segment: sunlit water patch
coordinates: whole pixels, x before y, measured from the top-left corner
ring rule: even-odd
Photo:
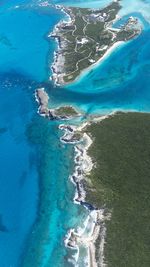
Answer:
[[[65,0],[61,1],[63,0],[53,0],[52,2],[56,4],[59,4],[69,6],[79,6],[85,8],[101,8],[105,6],[111,2],[110,0],[96,0],[90,1],[92,0],[87,0],[86,2],[82,0],[73,1]]]
[[[137,11],[143,15],[148,22],[150,22],[150,1],[148,0],[147,1],[143,0],[136,0],[131,2],[130,0],[124,0],[122,1],[121,2],[122,8],[120,12],[119,13],[120,16],[123,16],[129,13],[136,12],[137,12]]]
[[[121,26],[124,26],[126,22],[127,22],[130,17],[133,17],[138,19],[138,20],[141,24],[143,29],[145,30],[149,28],[150,28],[150,23],[146,20],[142,14],[143,13],[137,12],[134,12],[130,13],[126,14],[128,15],[123,16],[116,21],[113,25],[114,28],[121,28]]]

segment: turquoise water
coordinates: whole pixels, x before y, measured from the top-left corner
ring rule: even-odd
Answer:
[[[133,13],[129,13],[125,16],[123,16],[114,23],[113,27],[115,28],[119,28],[125,24],[130,17],[133,17],[138,19],[144,29],[150,28],[149,27],[149,23],[140,12],[131,12]]]
[[[3,27],[0,31],[0,54],[1,58],[0,67],[0,93],[1,99],[0,112],[1,112],[0,123],[0,201],[0,266],[6,267],[27,266],[45,266],[49,264],[54,266],[65,265],[71,255],[64,246],[64,238],[70,227],[76,227],[78,222],[77,218],[85,219],[85,213],[82,207],[74,205],[72,201],[74,194],[74,187],[68,178],[73,169],[73,160],[74,152],[73,147],[61,145],[59,141],[60,135],[57,123],[49,123],[37,114],[37,105],[35,101],[34,93],[35,89],[48,79],[50,71],[48,67],[53,58],[54,42],[47,41],[47,35],[61,18],[62,14],[58,11],[52,8],[49,10],[39,8],[36,3],[28,5],[22,5],[17,9],[9,2],[2,7],[0,20]],[[52,262],[51,255],[55,256]],[[16,1],[15,5],[20,3]]]
[[[54,87],[49,80],[50,70],[54,49],[58,49],[55,42],[46,37],[64,16],[60,11],[50,7],[42,7],[38,5],[43,1],[15,1],[1,1],[0,10],[0,21],[1,25],[0,34],[0,95],[1,99],[0,112],[0,220],[0,266],[5,267],[48,267],[46,266],[57,267],[61,266],[70,267],[74,265],[76,259],[72,257],[77,251],[70,251],[64,247],[64,238],[68,230],[82,224],[86,217],[88,212],[80,206],[74,204],[72,200],[74,196],[74,187],[68,178],[73,169],[74,148],[70,145],[64,145],[60,143],[59,139],[62,134],[58,128],[60,122],[50,122],[37,114],[37,106],[34,96],[35,89],[44,85],[50,97],[49,105],[53,107],[65,104],[71,104],[80,109],[87,115],[104,114],[116,110],[123,110],[150,111],[150,28],[149,19],[150,1],[135,0],[133,5],[129,5],[128,0],[124,0],[122,13],[125,18],[131,15],[135,15],[143,22],[143,32],[138,38],[120,46],[100,65],[83,76],[74,84],[61,88]],[[110,1],[98,0],[86,2],[88,6],[96,7],[105,5]],[[86,6],[85,1],[76,1],[76,5]],[[64,4],[73,4],[70,0],[66,0]],[[62,1],[53,1],[52,3],[62,3]],[[83,263],[79,263],[79,267],[84,267]],[[72,263],[67,260],[72,258]]]
[[[58,122],[49,123],[44,119],[40,117],[39,121],[33,120],[29,126],[28,133],[29,140],[34,144],[38,144],[39,148],[40,165],[39,169],[42,180],[40,182],[41,196],[38,213],[39,217],[37,222],[27,244],[27,248],[22,266],[73,266],[68,264],[67,251],[64,245],[64,238],[68,230],[77,226],[78,218],[79,220],[85,219],[85,213],[82,207],[73,204],[72,200],[74,196],[74,187],[68,178],[70,173],[73,172],[73,159],[74,153],[73,146],[64,145],[60,143],[59,139],[61,134],[58,130]]]
[[[53,0],[52,2],[55,4],[57,4],[69,6],[79,6],[85,8],[83,7],[88,8],[86,7],[93,8],[97,8],[101,7],[100,8],[105,6],[110,3],[110,0],[96,0],[90,1],[92,0],[87,0],[86,2],[82,0],[73,1],[67,0]]]
[[[148,28],[136,39],[126,44],[124,44],[119,47],[99,66],[95,69],[88,72],[86,76],[80,78],[75,84],[67,86],[65,89],[61,88],[61,90],[51,89],[50,92],[54,99],[55,105],[59,104],[58,99],[66,103],[72,103],[81,109],[88,113],[108,113],[114,110],[125,110],[150,111],[150,89],[149,91],[150,75],[149,71],[150,65],[150,55],[149,51],[150,45],[150,29]]]

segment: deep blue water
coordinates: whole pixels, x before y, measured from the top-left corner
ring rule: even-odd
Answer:
[[[52,8],[49,10],[40,8],[34,3],[31,5],[21,5],[20,9],[14,9],[14,5],[9,2],[2,7],[0,21],[3,26],[0,31],[0,95],[1,99],[0,112],[0,213],[0,266],[6,267],[29,266],[58,266],[63,263],[66,266],[68,252],[64,246],[64,238],[70,227],[75,227],[78,221],[78,217],[85,219],[85,213],[82,207],[74,205],[72,201],[74,194],[74,188],[68,177],[72,169],[74,152],[72,147],[60,145],[59,139],[60,135],[57,123],[49,123],[37,114],[37,106],[34,95],[35,89],[49,78],[50,69],[48,67],[53,57],[53,51],[56,44],[52,41],[47,42],[47,35],[61,18],[62,14],[58,11]],[[52,261],[51,255],[55,256]],[[16,1],[15,5],[20,3]]]
[[[0,96],[1,100],[0,111],[1,116],[0,117],[1,132],[0,137],[0,265],[5,267],[12,266],[17,266],[18,260],[18,256],[23,248],[23,244],[25,241],[26,237],[35,217],[37,209],[38,181],[37,177],[38,177],[36,164],[37,158],[35,149],[29,146],[25,134],[26,126],[33,114],[32,92],[29,88],[30,82],[24,80],[24,77],[19,77],[19,75],[13,74],[0,75]]]
[[[69,229],[81,224],[85,218],[87,213],[82,207],[73,204],[74,187],[68,178],[73,169],[73,159],[74,153],[73,146],[62,145],[59,140],[61,133],[58,129],[59,122],[49,122],[37,114],[37,105],[34,98],[34,92],[37,87],[44,85],[50,97],[49,106],[56,106],[64,104],[71,104],[84,111],[87,115],[107,113],[116,110],[123,110],[150,111],[150,31],[149,22],[144,12],[145,2],[136,0],[140,5],[141,13],[131,9],[125,16],[136,15],[142,22],[144,26],[142,34],[137,38],[118,48],[100,65],[83,76],[74,84],[61,88],[54,87],[49,81],[50,71],[50,65],[53,59],[53,51],[57,48],[55,42],[47,38],[48,34],[63,16],[61,12],[51,7],[45,9],[37,5],[42,1],[13,0],[0,2],[0,97],[1,101],[0,108],[0,267],[48,267],[69,267],[73,265],[67,261],[72,253],[64,247],[64,237]],[[93,1],[93,6],[99,4],[104,5],[110,1]],[[76,2],[83,6],[85,1]],[[72,2],[64,0],[65,5]],[[64,1],[53,1],[53,3],[61,3]],[[78,267],[85,267],[80,263]],[[87,5],[92,5],[90,0]],[[19,8],[14,7],[19,5]]]

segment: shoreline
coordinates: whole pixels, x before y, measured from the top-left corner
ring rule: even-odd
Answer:
[[[96,123],[105,120],[105,119],[115,115],[118,111],[109,113],[108,115],[99,116],[93,119],[80,124],[79,126],[75,126],[64,124],[59,124],[59,129],[64,130],[64,135],[60,139],[60,141],[65,143],[74,145],[75,155],[74,160],[75,164],[74,173],[68,177],[75,186],[75,195],[73,200],[74,204],[81,205],[90,212],[89,213],[85,221],[83,228],[71,229],[67,233],[64,241],[64,245],[68,248],[77,251],[73,257],[77,265],[80,258],[80,249],[84,248],[87,253],[83,258],[87,263],[87,267],[106,267],[104,251],[105,247],[106,233],[107,232],[106,225],[106,220],[109,220],[111,216],[105,208],[97,208],[91,204],[86,201],[86,191],[84,188],[84,183],[87,179],[87,174],[89,174],[94,166],[91,158],[88,154],[88,148],[92,145],[93,141],[90,135],[86,133],[84,133],[84,129],[89,125],[94,122]],[[82,136],[80,140],[72,140],[73,136],[76,131],[81,132]],[[122,113],[127,113],[131,111],[120,111]]]
[[[81,72],[76,78],[74,81],[70,82],[64,82],[63,77],[64,73],[63,72],[59,74],[57,72],[57,63],[59,66],[59,68],[64,60],[64,56],[62,55],[61,54],[61,59],[59,63],[59,57],[61,50],[62,47],[61,46],[60,38],[57,34],[57,31],[60,25],[64,23],[68,23],[68,24],[73,22],[73,18],[72,20],[70,13],[69,15],[66,10],[68,9],[69,11],[69,7],[61,6],[63,5],[57,5],[56,3],[55,8],[60,10],[68,17],[68,21],[64,19],[62,19],[56,26],[55,24],[54,30],[50,33],[48,34],[48,38],[53,37],[56,42],[57,46],[57,50],[54,51],[54,58],[53,62],[50,67],[52,74],[49,79],[53,81],[55,85],[59,87],[62,86],[66,86],[74,83],[79,79],[81,78],[82,74],[83,73],[93,68],[93,66],[99,64],[101,60],[102,58],[103,60],[103,56],[96,62],[82,71]],[[60,70],[59,72],[61,72]],[[61,79],[61,83],[60,81]],[[105,54],[104,55],[105,57]]]
[[[67,125],[60,125],[58,129],[64,130],[64,135],[60,138],[61,142],[72,144],[72,138],[73,134],[77,131],[81,131],[83,134],[82,138],[81,143],[74,142],[75,158],[74,157],[75,166],[73,174],[69,177],[71,181],[75,186],[75,195],[73,200],[74,204],[81,205],[89,211],[89,214],[85,222],[84,228],[79,230],[70,229],[67,234],[64,241],[66,247],[77,250],[76,264],[79,257],[80,245],[86,248],[88,256],[88,267],[99,267],[97,266],[105,267],[104,246],[105,245],[106,231],[105,220],[112,215],[104,214],[106,213],[104,208],[99,209],[95,207],[89,203],[85,201],[86,195],[86,191],[83,186],[84,182],[87,178],[86,176],[90,173],[94,165],[91,158],[88,154],[88,148],[92,145],[93,141],[87,133],[83,133],[83,129],[87,127],[92,122],[87,122],[78,127],[76,126],[69,126],[69,130]],[[96,258],[96,248],[95,243],[99,237],[100,238],[99,245],[99,256],[101,262],[97,263]],[[110,115],[103,116],[98,119],[97,117],[95,121],[101,121],[105,119],[112,114],[108,114]],[[65,141],[64,142],[63,137],[67,135],[69,140]],[[88,228],[88,234],[86,232]]]
[[[73,106],[69,105],[60,106],[56,108],[49,108],[49,96],[45,90],[44,86],[40,88],[37,88],[35,91],[35,99],[39,106],[38,109],[38,114],[50,120],[68,120],[79,117],[81,116],[81,112],[80,114]]]
[[[50,76],[50,80],[52,80],[56,86],[60,87],[61,86],[68,86],[72,85],[77,82],[81,82],[79,81],[86,76],[90,71],[96,68],[108,57],[109,57],[114,50],[124,44],[125,44],[125,41],[119,41],[115,42],[112,46],[111,45],[108,49],[104,54],[103,56],[99,58],[96,62],[92,64],[88,67],[81,71],[79,75],[76,77],[74,81],[68,82],[64,82],[62,76],[65,74],[63,73],[58,74],[57,71],[57,64],[59,63],[59,59],[58,55],[60,55],[61,49],[61,45],[60,38],[61,37],[57,36],[57,30],[59,26],[63,23],[72,23],[73,21],[71,17],[66,11],[67,7],[64,7],[60,5],[56,5],[55,7],[56,9],[60,9],[67,17],[69,17],[68,21],[64,20],[64,19],[59,22],[55,27],[53,31],[48,35],[48,37],[52,37],[56,40],[57,46],[57,52],[55,49],[54,53],[54,57],[53,63],[52,63],[50,68],[51,68],[52,75]],[[61,55],[62,62],[64,60],[64,56]],[[60,67],[62,63],[61,61],[59,66]],[[59,78],[62,81],[60,82],[59,83]],[[115,18],[114,22],[116,20]]]
[[[116,28],[115,30],[111,27],[120,17],[117,13],[116,17],[111,20],[111,22],[106,23],[105,27],[104,28],[111,32],[113,36],[111,41],[113,42],[106,45],[106,51],[105,49],[101,49],[105,51],[103,55],[99,55],[98,59],[95,58],[90,66],[84,67],[86,68],[81,69],[76,77],[74,77],[72,81],[64,81],[64,77],[72,74],[74,71],[67,73],[66,74],[64,68],[65,58],[65,54],[63,53],[63,49],[66,48],[67,44],[67,39],[60,34],[60,30],[62,25],[69,26],[73,26],[74,24],[75,18],[74,14],[73,14],[70,6],[66,7],[62,5],[55,5],[55,9],[60,9],[65,15],[68,19],[65,18],[60,21],[56,26],[55,24],[54,30],[47,36],[55,39],[57,44],[57,48],[54,52],[54,58],[53,62],[50,67],[51,69],[52,75],[50,76],[50,80],[52,80],[56,86],[68,86],[80,81],[85,75],[87,75],[90,70],[94,69],[100,65],[112,52],[123,44],[124,44],[129,41],[136,36],[140,34],[142,28],[138,28],[133,32],[133,36],[130,36],[123,39],[120,38],[116,39],[116,34],[113,32],[120,32],[121,30]],[[125,24],[125,28],[127,25],[129,23],[137,23],[137,21],[133,21],[131,22],[129,17],[129,22]],[[120,0],[117,0],[113,2],[116,2]]]
[[[146,252],[144,255],[140,255],[141,248],[147,244],[147,239],[143,240],[140,248],[135,246],[139,239],[139,229],[144,227],[147,234],[148,221],[140,219],[136,225],[139,215],[139,208],[141,213],[142,214],[146,214],[147,208],[146,202],[142,202],[145,195],[145,188],[141,187],[144,178],[144,184],[149,183],[148,173],[149,165],[149,152],[147,151],[147,147],[150,141],[147,125],[150,119],[148,113],[136,112],[138,113],[128,112],[124,113],[122,112],[108,118],[101,123],[93,124],[86,129],[87,133],[93,136],[94,140],[93,145],[90,149],[89,154],[94,160],[96,163],[96,167],[91,174],[92,187],[87,190],[87,199],[98,207],[104,204],[110,209],[110,213],[113,215],[111,220],[107,225],[107,238],[105,246],[105,253],[108,264],[116,267],[116,262],[118,262],[117,266],[120,266],[122,262],[122,256],[124,252],[124,248],[129,244],[134,244],[131,250],[131,254],[127,255],[126,265],[129,266],[132,260],[133,266],[138,257],[138,262],[144,262],[146,265]],[[134,240],[130,235],[125,234],[132,229],[135,234]],[[142,195],[140,201],[138,193],[140,191]],[[125,209],[130,206],[130,208],[126,214]],[[134,189],[137,184],[137,189],[134,194]],[[131,161],[133,161],[136,165],[132,166]],[[147,157],[147,164],[145,165],[145,160]],[[120,242],[120,236],[124,243]],[[98,247],[98,242],[96,242],[96,247]],[[131,257],[134,253],[134,259]],[[104,195],[100,194],[105,191]],[[144,145],[146,149],[142,149]],[[147,227],[145,229],[144,223]],[[123,230],[125,226],[126,231]],[[117,249],[119,245],[120,250]],[[133,190],[130,191],[131,187]]]
[[[53,7],[59,10],[61,10],[62,14],[63,12],[65,16],[68,17],[68,20],[63,19],[56,24],[53,31],[48,34],[48,38],[52,38],[53,37],[56,42],[57,50],[54,51],[53,62],[50,67],[52,73],[49,78],[49,80],[53,81],[55,86],[61,86],[58,81],[58,77],[63,74],[60,74],[58,75],[55,70],[56,66],[56,65],[58,62],[58,57],[59,53],[61,50],[61,45],[60,38],[61,37],[57,36],[57,30],[59,26],[63,23],[67,23],[68,22],[72,23],[72,21],[71,17],[66,11],[66,9],[69,9],[69,7],[66,7],[62,5],[57,4]]]
[[[90,66],[83,70],[81,72],[77,78],[73,81],[69,83],[65,83],[64,86],[68,86],[69,87],[70,85],[74,85],[76,83],[80,82],[84,77],[90,73],[90,71],[95,69],[99,67],[101,63],[103,63],[114,51],[116,49],[120,47],[121,47],[121,45],[125,44],[125,41],[119,41],[115,43],[109,48],[108,49],[104,55],[97,61]],[[59,85],[58,83],[58,86],[61,86],[61,84]]]
[[[70,249],[77,250],[77,253],[74,259],[77,263],[80,256],[79,254],[80,250],[80,246],[85,248],[87,252],[87,257],[84,258],[85,261],[86,259],[89,267],[98,267],[96,260],[96,250],[95,243],[101,232],[102,234],[100,244],[101,251],[104,252],[104,242],[106,233],[104,225],[105,217],[105,209],[98,209],[89,203],[85,201],[86,194],[86,190],[84,188],[83,183],[87,176],[93,168],[93,163],[91,159],[88,155],[88,150],[92,143],[93,142],[91,138],[88,134],[82,132],[85,127],[91,123],[86,121],[79,126],[72,126],[64,124],[60,124],[59,127],[60,130],[64,130],[64,135],[59,140],[64,143],[74,144],[75,157],[74,160],[75,164],[75,168],[73,174],[69,176],[70,180],[76,187],[74,199],[73,200],[74,204],[82,205],[86,209],[90,212],[89,213],[84,223],[84,227],[76,229],[70,229],[67,234],[64,241],[65,246]],[[44,106],[44,110],[47,105],[49,97],[46,92],[46,101],[41,101],[38,96],[36,91],[35,98],[39,105],[40,105],[38,111],[39,115],[43,116],[39,109]],[[81,138],[83,143],[81,145],[81,141],[72,139],[76,131],[83,133]],[[40,93],[44,93],[44,88],[40,88]],[[100,258],[104,259],[103,252]],[[102,116],[104,117],[98,118],[101,120],[107,116]],[[103,260],[102,261],[102,267],[104,267]]]

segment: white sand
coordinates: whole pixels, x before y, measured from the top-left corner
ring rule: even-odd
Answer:
[[[77,82],[79,82],[92,70],[98,67],[104,60],[105,59],[116,49],[122,45],[126,43],[123,41],[119,41],[117,42],[111,46],[101,58],[93,64],[87,68],[82,71],[81,72],[77,78],[72,82],[70,83],[66,83],[66,85],[70,85],[70,84],[72,85]]]

